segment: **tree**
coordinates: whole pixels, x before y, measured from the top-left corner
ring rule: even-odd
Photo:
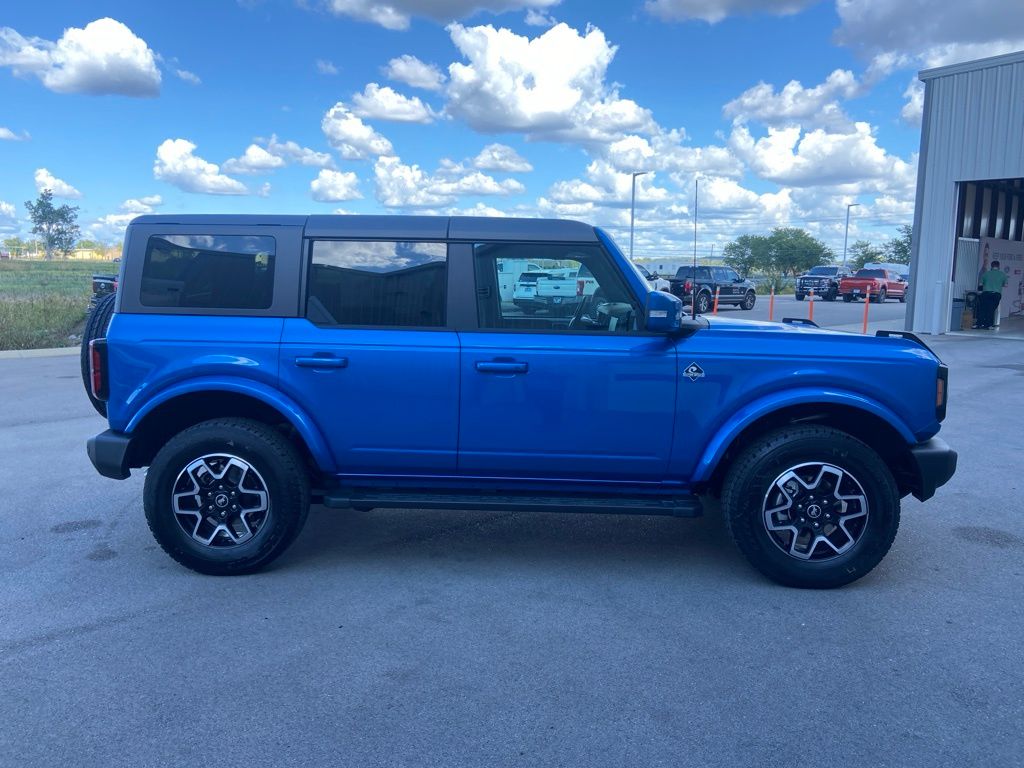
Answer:
[[[53,203],[53,192],[45,188],[36,201],[27,201],[25,205],[34,226],[32,232],[41,236],[47,260],[52,259],[55,250],[59,250],[65,257],[72,250],[80,232],[77,222],[78,207],[63,205],[55,207]]]
[[[913,229],[911,225],[900,225],[898,228],[900,234],[896,237],[886,242],[883,247],[886,258],[885,260],[890,263],[909,264],[911,257],[911,245]]]
[[[850,246],[848,254],[848,260],[852,268],[856,270],[863,268],[866,263],[872,263],[883,262],[885,255],[884,251],[865,240],[858,240]]]
[[[796,276],[805,272],[814,267],[834,260],[834,254],[824,243],[800,228],[775,228],[769,237],[774,258],[776,270],[781,274]]]
[[[743,235],[725,246],[723,253],[725,263],[736,270],[745,278],[755,272],[765,272],[770,265],[770,242],[768,237],[757,235]]]

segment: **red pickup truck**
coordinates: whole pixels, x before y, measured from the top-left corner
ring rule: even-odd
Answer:
[[[842,278],[838,291],[846,303],[857,299],[866,298],[869,294],[872,301],[876,303],[884,302],[888,298],[896,298],[901,302],[906,302],[907,283],[895,272],[889,269],[860,269],[852,276]]]

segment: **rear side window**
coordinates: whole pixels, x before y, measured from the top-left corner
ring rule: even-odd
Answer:
[[[153,235],[148,239],[141,280],[140,303],[148,307],[163,307],[239,309],[265,309],[270,307],[273,299],[273,281],[276,244],[275,238],[267,236],[215,235],[190,235]]]
[[[312,322],[323,325],[432,328],[444,326],[447,276],[447,245],[434,242],[353,241],[318,240],[313,242],[306,315]]]

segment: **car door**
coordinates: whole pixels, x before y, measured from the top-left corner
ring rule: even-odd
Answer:
[[[675,416],[676,372],[675,342],[664,336],[641,333],[643,308],[610,255],[598,245],[505,243],[466,244],[466,258],[473,266],[478,311],[475,327],[459,331],[462,346],[458,468],[462,476],[534,478],[568,482],[661,481],[667,468]],[[529,315],[499,299],[495,281],[500,259],[528,258],[545,269],[584,267],[595,283],[593,289],[582,283],[576,310],[570,317],[550,309]]]
[[[440,242],[416,242],[316,239],[307,244],[305,317],[285,319],[280,355],[280,387],[317,423],[331,449],[340,473],[347,476],[453,474],[456,468],[458,432],[459,343],[457,334],[447,328],[447,246]]]

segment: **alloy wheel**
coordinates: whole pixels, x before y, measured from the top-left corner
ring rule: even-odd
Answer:
[[[205,546],[223,548],[241,545],[253,538],[266,523],[270,515],[270,496],[264,479],[252,465],[239,457],[229,454],[210,454],[191,461],[179,474],[172,489],[172,511],[181,530],[195,541]]]

